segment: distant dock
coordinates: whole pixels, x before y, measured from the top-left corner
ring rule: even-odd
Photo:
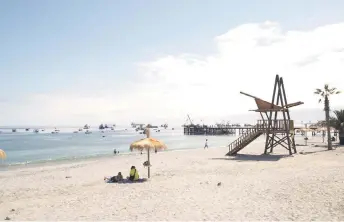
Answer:
[[[238,135],[242,135],[252,131],[254,128],[254,126],[243,126],[245,127],[237,126],[232,126],[226,125],[222,126],[218,126],[198,125],[184,125],[184,135]]]

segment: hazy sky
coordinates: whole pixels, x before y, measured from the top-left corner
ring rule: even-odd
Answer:
[[[344,90],[344,0],[290,0],[286,1],[264,0],[130,0],[40,0],[1,0],[0,5],[0,125],[58,125],[97,124],[101,122],[113,122],[124,124],[136,121],[159,123],[165,121],[183,122],[188,112],[195,120],[204,119],[210,123],[227,118],[232,114],[245,113],[256,106],[254,101],[239,94],[241,90],[270,101],[273,86],[274,76],[277,72],[284,77],[289,102],[304,101],[303,108],[321,108],[312,92],[326,82]],[[344,94],[331,98],[332,106],[342,106],[344,99]]]

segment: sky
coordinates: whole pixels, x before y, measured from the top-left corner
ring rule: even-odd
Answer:
[[[0,125],[76,125],[108,123],[127,124],[134,122],[160,124],[164,122],[183,124],[188,113],[196,123],[200,121],[211,124],[224,120],[234,122],[248,114],[248,110],[256,107],[253,100],[238,93],[244,91],[266,100],[271,99],[275,75],[279,74],[284,80],[289,102],[303,101],[305,104],[292,110],[292,114],[309,110],[321,110],[322,106],[313,94],[315,88],[322,88],[325,83],[344,90],[344,12],[344,0],[292,0],[284,1],[262,0],[172,0],[101,0],[97,1],[91,0],[1,0],[0,5],[0,77]],[[344,93],[331,97],[331,105],[335,108],[343,107]],[[319,119],[319,111],[317,115],[311,113],[294,116],[299,120],[306,118],[312,120]]]

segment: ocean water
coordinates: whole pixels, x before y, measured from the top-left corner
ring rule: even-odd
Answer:
[[[0,135],[0,149],[4,150],[7,155],[7,159],[0,165],[4,166],[9,165],[26,164],[53,161],[89,158],[99,156],[109,156],[113,155],[114,148],[122,154],[130,153],[129,147],[132,142],[146,137],[145,135],[135,131],[135,129],[128,127],[127,129],[123,128],[115,128],[113,131],[109,129],[102,132],[98,129],[88,129],[93,133],[89,134],[85,134],[85,130],[77,133],[73,133],[78,128],[59,128],[60,132],[55,134],[50,133],[55,129],[47,129],[43,132],[35,133],[31,130],[27,133],[23,128],[14,133],[9,129],[2,129]],[[191,136],[183,135],[183,128],[175,128],[175,130],[159,128],[160,132],[156,132],[151,128],[151,137],[158,139],[164,142],[167,146],[168,151],[173,150],[192,149],[203,148],[207,137],[209,148],[216,147],[225,147],[237,137],[228,135],[220,136]]]

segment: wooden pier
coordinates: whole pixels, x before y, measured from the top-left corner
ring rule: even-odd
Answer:
[[[254,129],[253,125],[252,127],[248,126],[244,127],[238,126],[218,126],[198,125],[185,125],[184,128],[184,135],[238,135],[236,134],[241,135],[246,134],[252,131]]]

